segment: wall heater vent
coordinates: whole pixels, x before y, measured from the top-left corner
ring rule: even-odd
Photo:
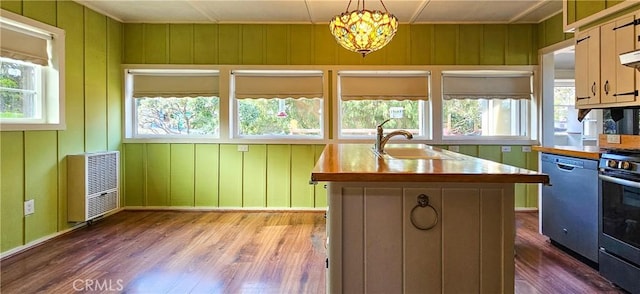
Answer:
[[[105,214],[119,207],[119,151],[110,151],[112,152],[88,153],[68,156],[68,206],[68,222],[81,222],[88,221]]]

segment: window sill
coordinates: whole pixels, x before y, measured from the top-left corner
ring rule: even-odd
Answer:
[[[54,131],[55,130],[66,130],[66,124],[8,124],[4,123],[0,125],[0,131],[33,131],[50,130]]]
[[[293,145],[298,144],[302,145],[323,144],[327,144],[327,140],[323,139],[287,139],[283,138],[273,139],[229,139],[207,138],[178,138],[174,137],[172,138],[125,138],[122,143],[168,143],[203,144],[264,144],[268,145],[289,144]]]

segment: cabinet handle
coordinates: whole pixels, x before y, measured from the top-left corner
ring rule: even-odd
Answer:
[[[576,97],[576,100],[581,100],[590,99],[590,97]]]
[[[610,86],[609,83],[609,81],[607,80],[604,85],[604,90],[606,95],[608,95]]]
[[[628,26],[635,25],[633,26],[640,24],[640,19],[635,19],[635,20],[625,24],[619,25],[621,26],[615,27],[613,29],[614,31],[618,29],[620,29]]]
[[[636,90],[634,91],[628,92],[617,94],[617,93],[612,95],[615,97],[620,96],[624,96],[631,95],[638,96],[638,91]]]
[[[590,38],[590,34],[589,36],[587,36],[583,38],[577,40],[576,43],[576,44],[580,44],[579,43],[586,40]]]
[[[421,230],[429,230],[433,228],[437,225],[439,217],[438,213],[434,207],[429,204],[429,198],[428,196],[424,194],[420,194],[417,198],[417,205],[411,210],[410,215],[410,220],[413,226],[418,229]],[[435,219],[430,225],[426,226],[421,226],[416,223],[414,216],[415,212],[417,208],[430,208],[433,212],[435,216]]]
[[[591,91],[594,96],[596,95],[596,82],[594,82],[591,87]]]

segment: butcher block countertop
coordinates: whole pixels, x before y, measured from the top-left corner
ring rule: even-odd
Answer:
[[[549,183],[548,175],[533,171],[461,154],[425,145],[412,145],[424,147],[440,158],[434,159],[402,159],[380,156],[372,151],[372,144],[328,144],[321,155],[312,171],[311,180],[315,182],[321,181],[334,182],[454,182],[477,183]],[[390,144],[385,149],[398,147]]]
[[[569,156],[574,157],[587,159],[600,160],[601,148],[597,146],[585,146],[581,147],[571,146],[555,146],[551,147],[539,146],[533,146],[532,149],[536,151],[541,152],[559,155]]]

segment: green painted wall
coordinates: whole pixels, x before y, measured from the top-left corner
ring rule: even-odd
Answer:
[[[580,20],[625,1],[625,0],[563,0],[563,1],[567,1],[567,20],[568,24],[570,24]],[[632,0],[626,0],[627,2]]]
[[[453,65],[528,65],[537,63],[538,28],[536,24],[521,24],[513,25],[491,24],[462,25],[450,24],[401,25],[393,41],[388,46],[363,58],[359,55],[345,50],[336,43],[325,25],[219,24],[124,24],[124,39],[123,62],[133,64],[224,64],[331,65],[336,64],[345,65]]]
[[[3,9],[64,29],[66,33],[65,85],[66,89],[66,129],[62,131],[24,131],[0,132],[1,188],[0,193],[1,253],[67,229],[71,226],[67,222],[67,155],[106,150],[118,150],[121,146],[121,75],[119,69],[122,62],[122,24],[86,8],[72,1],[3,1],[0,4]],[[23,202],[29,199],[35,199],[35,214],[23,217]]]
[[[566,40],[573,38],[574,33],[563,33],[563,20],[562,13],[559,13],[538,24],[538,48],[543,48],[560,42]]]
[[[127,143],[124,148],[125,180],[123,190],[126,194],[125,206],[169,206],[202,207],[299,208],[326,208],[326,192],[322,185],[309,185],[311,171],[324,146],[320,145],[305,145],[257,144],[249,145],[248,152],[239,152],[237,144],[206,144]]]
[[[325,25],[197,24],[124,24],[123,43],[123,62],[133,64],[181,64],[342,65],[528,65],[537,63],[537,50],[540,44],[558,41],[554,29],[562,33],[562,24],[555,21],[540,30],[540,25],[490,25],[486,24],[468,25],[402,25],[393,41],[386,47],[363,58],[342,48],[336,44]],[[280,208],[309,208],[326,206],[326,192],[322,185],[308,185],[310,172],[324,146],[267,144],[250,145],[249,152],[238,152],[235,144],[124,144],[124,162],[125,176],[123,189],[127,206],[245,207]],[[462,146],[469,154],[519,166],[536,168],[537,160],[530,159],[534,154],[514,151],[508,154],[500,153],[500,146]],[[518,187],[518,207],[537,207],[537,191],[523,185]],[[539,41],[539,36],[544,36],[544,42]],[[515,145],[512,150],[521,150]]]
[[[522,152],[522,146],[511,146],[511,152],[502,152],[503,145],[456,145],[459,149],[459,153],[480,158],[502,163],[518,167],[534,170],[538,170],[538,152]],[[515,192],[516,196],[515,201],[515,207],[522,208],[537,208],[538,204],[538,184],[516,184]],[[449,149],[448,145],[438,145],[437,147],[445,149]]]

